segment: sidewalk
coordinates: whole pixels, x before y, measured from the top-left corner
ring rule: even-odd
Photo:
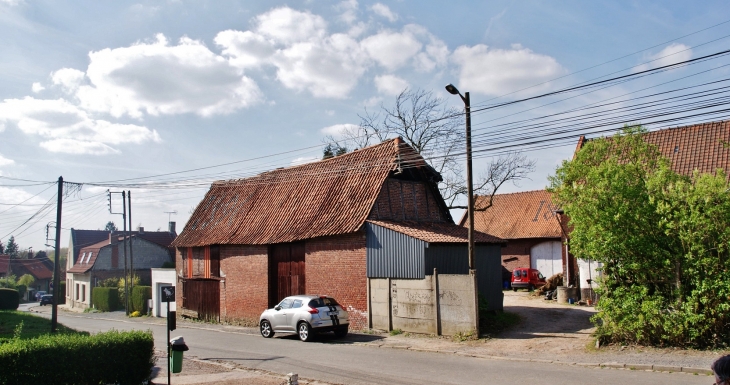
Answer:
[[[403,333],[398,335],[375,331],[360,332],[352,331],[345,340],[323,338],[319,343],[348,344],[371,348],[401,349],[438,354],[449,354],[497,360],[527,361],[558,364],[705,374],[711,374],[709,366],[719,356],[730,353],[722,351],[701,351],[677,349],[663,349],[634,346],[614,346],[595,348],[591,335],[592,329],[588,319],[594,312],[592,308],[560,305],[505,292],[505,309],[520,314],[522,321],[519,325],[495,337],[469,341],[456,341],[449,337]],[[209,366],[219,364],[206,361],[195,362],[194,357],[186,358],[184,365],[185,376],[172,377],[187,384],[212,382],[228,384],[228,376],[236,376],[236,380],[267,384],[264,380],[284,382],[284,375],[253,371],[227,363],[213,371]],[[177,328],[193,328],[253,335],[259,335],[257,328],[205,323],[178,319]],[[147,317],[129,318],[121,311],[106,313],[78,313],[73,315],[92,318],[163,325],[167,322],[164,318]],[[195,373],[188,370],[188,365],[192,368],[207,366],[210,372]],[[155,379],[155,384],[166,377],[166,371]],[[567,330],[563,324],[567,318],[573,323]],[[33,311],[46,312],[49,308],[34,307]],[[164,368],[164,359],[157,362]],[[301,383],[315,383],[302,380]],[[229,382],[245,384],[250,382]]]

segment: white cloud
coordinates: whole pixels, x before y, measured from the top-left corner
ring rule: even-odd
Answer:
[[[370,8],[376,14],[387,19],[391,22],[395,22],[398,18],[398,15],[391,11],[391,10],[388,6],[381,3],[376,3]]]
[[[383,75],[381,76],[376,76],[374,80],[377,88],[380,93],[385,94],[392,95],[396,95],[405,89],[409,87],[409,85],[407,81],[394,75]]]
[[[274,56],[273,61],[277,68],[277,79],[288,88],[301,91],[307,90],[316,97],[343,98],[356,86],[359,79],[366,70],[365,62],[367,58],[361,51],[357,42],[349,36],[342,34],[333,34],[322,41],[299,43],[280,51]]]
[[[317,157],[299,157],[292,160],[291,163],[292,166],[300,165],[308,163],[315,162],[321,160],[321,158]]]
[[[51,74],[51,78],[54,85],[61,86],[65,91],[70,92],[74,92],[81,86],[84,81],[85,77],[85,73],[79,70],[70,68],[63,68],[52,73]]]
[[[377,62],[388,70],[395,70],[405,65],[414,56],[420,51],[423,45],[417,38],[410,33],[406,32],[383,31],[377,34],[367,37],[361,43],[366,52]]]
[[[358,129],[359,125],[346,123],[347,124],[338,124],[322,128],[320,131],[322,134],[336,138],[340,138],[343,132],[348,131],[354,131]]]
[[[255,18],[256,27],[254,29],[259,33],[280,42],[287,43],[293,43],[311,40],[311,39],[324,37],[326,33],[326,22],[321,16],[306,12],[297,11],[287,7],[281,7],[260,15]]]
[[[45,88],[39,82],[36,82],[32,83],[32,92],[37,93],[38,93],[44,90]]]
[[[15,163],[14,160],[13,160],[6,158],[0,154],[0,166],[5,166],[10,165]]]
[[[112,153],[119,151],[109,146],[127,143],[161,142],[158,132],[139,125],[112,123],[108,121],[93,119],[83,110],[63,99],[49,100],[44,100],[27,97],[23,99],[7,99],[0,103],[0,122],[9,125],[13,125],[27,135],[36,135],[42,138],[40,145],[50,151],[75,154],[92,154],[96,155]]]
[[[639,72],[680,62],[688,60],[692,58],[692,50],[689,46],[679,43],[673,43],[663,49],[658,53],[644,58],[645,63],[634,67],[634,72]]]
[[[335,6],[335,10],[341,12],[339,18],[347,24],[352,24],[357,20],[357,16],[358,4],[357,0],[346,0],[339,3]]]
[[[266,63],[276,51],[275,43],[263,36],[250,31],[244,31],[227,30],[218,33],[214,40],[216,44],[223,48],[222,53],[230,58],[230,63],[235,66],[241,68],[254,68]]]
[[[488,95],[500,95],[548,81],[565,73],[565,69],[552,57],[535,53],[529,49],[516,45],[509,49],[490,49],[485,45],[480,44],[472,47],[461,46],[454,51],[453,60],[459,67],[459,84],[467,84],[471,92],[476,92]],[[544,85],[535,89],[545,89],[549,85]]]
[[[89,53],[90,63],[86,72],[90,85],[81,85],[76,92],[81,107],[90,111],[105,112],[117,117],[127,114],[133,117],[141,117],[143,112],[153,115],[168,114],[193,113],[203,116],[228,113],[261,102],[262,94],[255,82],[243,74],[241,69],[233,66],[223,57],[211,52],[202,42],[182,37],[177,45],[170,45],[163,35],[158,35],[155,41],[148,43],[138,43],[128,47],[101,50]]]
[[[11,6],[15,6],[24,2],[24,0],[0,0],[0,3],[5,4]]]

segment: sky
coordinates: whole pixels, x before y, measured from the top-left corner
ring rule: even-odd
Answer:
[[[213,181],[244,177],[321,158],[324,138],[359,123],[359,114],[393,104],[395,96],[405,88],[427,90],[453,108],[464,108],[460,99],[445,92],[444,85],[451,83],[470,95],[472,106],[482,107],[547,93],[597,79],[630,74],[728,49],[727,3],[722,1],[452,1],[204,1],[175,0],[136,2],[0,0],[0,229],[1,243],[13,236],[22,249],[42,250],[53,244],[58,177],[67,182],[64,193],[61,246],[68,246],[69,229],[102,229],[110,219],[122,228],[121,194],[112,194],[110,214],[108,192],[132,192],[132,227],[166,231],[168,221],[176,221],[178,233]],[[529,101],[506,107],[473,112],[472,121],[475,138],[475,174],[479,174],[499,151],[489,150],[490,138],[521,134],[518,126],[502,125],[623,97],[712,81],[729,73],[722,58],[564,97]],[[543,148],[511,147],[538,163],[528,179],[501,187],[503,193],[542,189],[557,166],[572,155],[581,129],[571,127],[562,138]]]

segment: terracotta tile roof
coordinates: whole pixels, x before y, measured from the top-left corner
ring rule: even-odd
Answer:
[[[718,167],[723,169],[730,179],[730,148],[723,146],[723,142],[730,143],[730,121],[717,121],[700,124],[663,129],[646,133],[644,137],[647,142],[657,145],[660,152],[670,160],[673,170],[683,175],[691,176],[695,170],[705,173],[714,173]],[[580,138],[576,151],[580,149],[585,140]]]
[[[553,211],[558,208],[552,203],[550,193],[544,190],[538,190],[525,192],[494,195],[493,206],[485,211],[475,211],[475,230],[494,235],[504,239],[543,238],[561,238],[562,234],[559,223]],[[488,197],[478,195],[475,200],[475,207],[485,206]],[[460,220],[460,225],[467,226],[467,219],[466,215]]]
[[[10,268],[10,256],[6,254],[0,254],[0,275],[5,276],[9,275],[10,273],[9,266]]]
[[[101,249],[106,246],[110,245],[109,241],[108,239],[82,248],[79,253],[79,258],[72,268],[67,271],[67,273],[85,273],[93,267],[97,257]],[[89,259],[89,253],[91,253],[91,257]]]
[[[369,220],[368,222],[412,237],[430,243],[464,243],[468,242],[468,229],[454,224],[441,222],[419,222],[409,221],[403,222],[377,221]],[[474,231],[474,243],[504,243],[503,239],[478,231]]]
[[[172,244],[177,247],[201,246],[215,244],[269,244],[295,241],[317,237],[355,232],[361,228],[369,214],[388,175],[402,164],[432,170],[414,150],[399,138],[329,159],[293,167],[278,169],[245,179],[216,182],[198,205],[182,232]]]
[[[11,269],[16,276],[19,277],[25,274],[30,274],[37,280],[51,279],[53,276],[53,271],[46,266],[41,260],[33,259],[10,259]]]

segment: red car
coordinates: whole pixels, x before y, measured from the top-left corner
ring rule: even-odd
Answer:
[[[546,279],[538,270],[529,268],[518,268],[513,271],[511,279],[511,285],[513,290],[516,292],[518,288],[525,288],[531,291],[546,284]]]

